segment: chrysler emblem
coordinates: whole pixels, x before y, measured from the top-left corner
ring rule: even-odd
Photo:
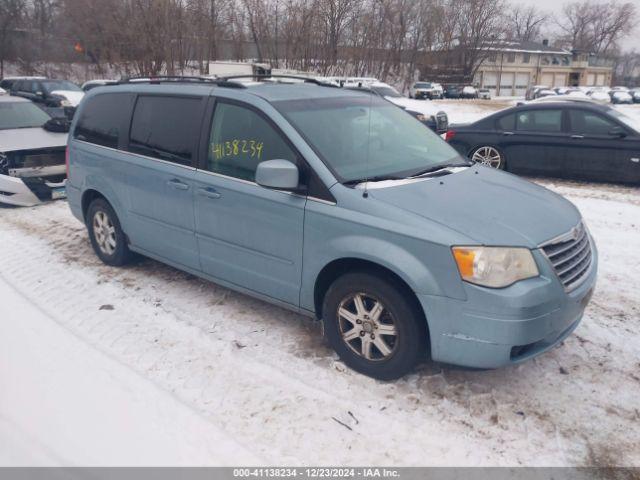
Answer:
[[[579,225],[573,228],[571,234],[572,237],[574,241],[579,239],[578,238],[581,236],[582,232],[582,226],[580,223]]]

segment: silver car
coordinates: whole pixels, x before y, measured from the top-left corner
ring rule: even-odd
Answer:
[[[21,206],[32,206],[48,200],[64,197],[66,173],[65,162],[65,151],[67,140],[67,133],[51,131],[43,127],[55,125],[50,115],[28,100],[13,96],[1,95],[0,100],[0,203]]]

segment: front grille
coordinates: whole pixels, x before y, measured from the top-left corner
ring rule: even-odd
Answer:
[[[542,247],[544,252],[551,263],[558,277],[566,290],[571,290],[579,285],[589,272],[592,263],[593,257],[590,239],[584,224],[582,222],[569,232],[556,240]]]

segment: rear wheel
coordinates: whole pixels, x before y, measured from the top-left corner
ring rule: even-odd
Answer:
[[[326,294],[323,306],[323,318],[326,337],[343,362],[354,370],[377,379],[390,380],[398,378],[411,371],[420,358],[424,356],[426,351],[426,327],[423,317],[408,294],[391,283],[373,274],[365,273],[351,273],[338,278],[331,286]]]
[[[471,155],[471,160],[484,166],[499,169],[504,169],[505,163],[503,156],[498,149],[492,146],[481,146],[474,150]]]
[[[115,212],[109,203],[102,198],[97,198],[90,203],[87,212],[86,223],[92,246],[96,254],[104,263],[114,266],[120,266],[124,265],[130,261],[132,255],[128,247],[126,236],[122,230],[120,223]]]

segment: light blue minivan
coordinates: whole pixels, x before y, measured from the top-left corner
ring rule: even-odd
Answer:
[[[327,339],[343,361],[353,369],[386,381],[403,375],[428,354],[435,361],[479,368],[493,368],[521,362],[556,346],[577,327],[596,283],[597,250],[579,211],[563,197],[510,174],[470,163],[412,116],[386,101],[367,94],[316,83],[241,83],[235,80],[156,79],[97,88],[88,93],[74,117],[68,147],[68,198],[73,215],[86,224],[95,253],[108,265],[124,265],[134,251],[217,283],[322,320]]]

